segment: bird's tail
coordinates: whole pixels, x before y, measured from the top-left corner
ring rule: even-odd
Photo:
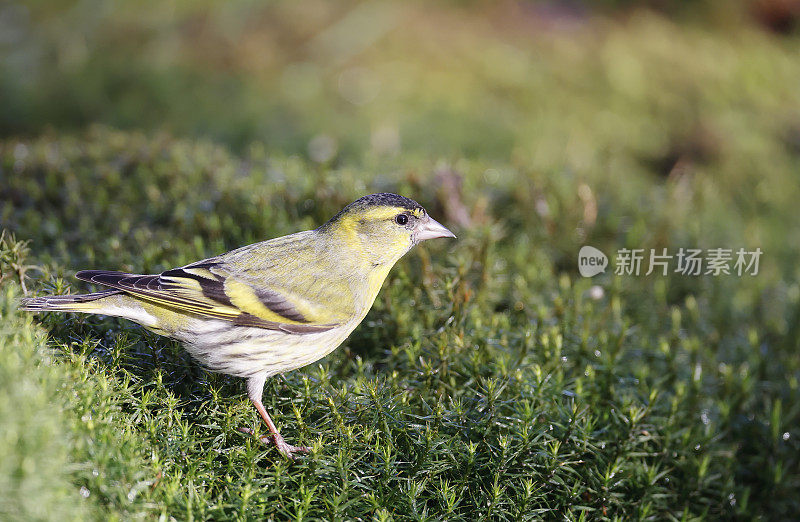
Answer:
[[[69,295],[61,295],[45,296],[21,299],[20,306],[22,310],[35,312],[52,311],[93,313],[98,311],[98,303],[93,303],[100,299],[121,293],[117,289],[108,291],[85,294]]]

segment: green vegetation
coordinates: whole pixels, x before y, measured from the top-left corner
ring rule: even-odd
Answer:
[[[304,20],[293,2],[258,8],[246,2],[205,5],[153,3],[151,11],[102,10],[90,3],[23,8],[16,47],[2,50],[0,93],[17,104],[0,115],[0,229],[0,455],[0,511],[0,519],[150,518],[201,519],[592,519],[793,518],[800,510],[800,234],[796,209],[800,196],[800,67],[797,37],[777,37],[740,25],[685,26],[642,11],[623,21],[584,17],[545,25],[536,14],[510,7],[387,4],[318,8]],[[364,322],[340,349],[320,362],[268,382],[263,399],[287,440],[316,447],[313,456],[291,463],[236,428],[262,429],[239,380],[205,373],[174,343],[121,320],[51,313],[30,319],[13,308],[23,282],[31,294],[85,291],[71,274],[84,267],[156,272],[251,242],[317,226],[356,196],[386,189],[415,198],[460,236],[456,242],[423,245],[398,264]],[[758,276],[616,276],[611,270],[590,280],[577,275],[577,252],[586,243],[612,256],[620,248],[742,248],[763,250]],[[373,39],[347,38],[367,13]],[[18,73],[33,62],[33,83]]]

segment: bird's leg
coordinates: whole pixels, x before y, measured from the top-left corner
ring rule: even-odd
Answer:
[[[293,446],[286,443],[278,431],[274,423],[267,412],[261,400],[265,379],[265,375],[252,377],[248,381],[248,394],[250,399],[266,424],[270,432],[270,435],[261,436],[260,440],[265,443],[273,443],[281,453],[291,459],[295,453],[307,453],[311,451],[311,448],[304,446]],[[254,434],[251,430],[244,428],[239,431],[250,434]]]
[[[269,428],[271,435],[261,437],[262,442],[273,443],[280,452],[290,458],[293,458],[293,453],[307,453],[311,451],[311,448],[306,446],[293,446],[286,443],[274,424],[260,400],[253,400],[254,405]]]

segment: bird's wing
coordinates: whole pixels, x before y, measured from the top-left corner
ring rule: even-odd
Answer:
[[[220,257],[210,259],[154,275],[138,275],[119,272],[95,270],[80,271],[75,276],[82,280],[119,289],[145,300],[179,311],[204,317],[229,321],[235,325],[257,327],[299,334],[322,332],[334,328],[347,320],[346,314],[327,311],[326,307],[317,306],[303,295],[303,288],[297,288],[296,279],[291,279],[295,285],[280,285],[281,277],[254,280],[245,274],[236,274]]]

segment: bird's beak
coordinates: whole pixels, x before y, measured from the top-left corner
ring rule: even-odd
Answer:
[[[430,239],[447,237],[452,238],[457,237],[453,233],[441,224],[432,218],[428,217],[426,221],[422,223],[416,232],[415,237],[416,242],[419,242]]]

